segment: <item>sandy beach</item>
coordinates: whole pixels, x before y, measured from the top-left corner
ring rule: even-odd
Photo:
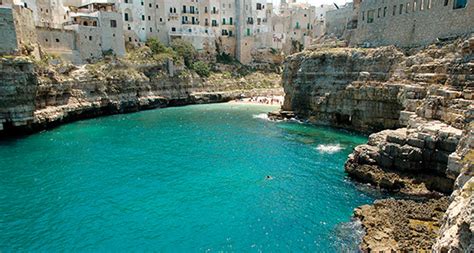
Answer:
[[[267,105],[271,105],[273,106],[278,105],[282,105],[284,100],[284,96],[256,96],[258,97],[245,98],[233,100],[232,100],[227,103],[240,104],[250,104]]]

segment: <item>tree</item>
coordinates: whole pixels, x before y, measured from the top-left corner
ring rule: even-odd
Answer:
[[[167,52],[167,47],[161,42],[155,38],[150,38],[146,41],[146,45],[149,47],[153,54],[158,54]]]
[[[172,41],[171,46],[176,53],[184,59],[184,62],[187,67],[191,67],[196,57],[197,52],[196,50],[191,43],[181,39],[176,39]]]

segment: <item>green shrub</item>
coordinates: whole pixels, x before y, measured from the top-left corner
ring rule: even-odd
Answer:
[[[155,54],[165,53],[168,51],[166,46],[161,42],[155,38],[149,38],[146,42],[146,46],[148,46],[154,55]]]
[[[180,56],[184,59],[184,62],[187,67],[191,67],[196,57],[197,52],[196,50],[191,43],[181,39],[176,39],[172,41],[171,46],[174,51]]]
[[[209,77],[210,73],[210,68],[208,64],[202,61],[198,61],[193,63],[192,68],[196,73],[202,77]]]

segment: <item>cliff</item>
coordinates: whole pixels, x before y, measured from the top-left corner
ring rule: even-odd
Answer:
[[[350,178],[402,196],[417,200],[379,200],[374,205],[358,208],[355,213],[367,231],[361,246],[363,251],[378,250],[403,251],[417,249],[429,249],[433,247],[437,251],[465,252],[473,247],[472,225],[466,225],[472,211],[472,187],[473,165],[472,158],[473,136],[470,127],[473,118],[474,64],[474,37],[471,37],[418,49],[403,51],[393,46],[374,48],[318,48],[290,56],[286,59],[282,82],[285,92],[285,101],[280,115],[274,113],[274,117],[299,117],[313,123],[345,128],[372,134],[367,144],[356,147],[344,166]],[[451,194],[448,202],[443,194]]]
[[[272,94],[281,96],[280,76],[275,73],[252,72],[246,75],[234,75],[230,72],[212,73],[210,77],[205,78],[199,77],[196,73],[175,66],[174,74],[170,74],[165,64],[151,64],[131,65],[119,60],[114,60],[85,65],[78,67],[68,64],[56,63],[51,65],[32,61],[24,57],[0,58],[0,117],[0,133],[22,133],[36,131],[70,121],[102,115],[129,112],[160,107],[201,103],[223,102],[238,98],[242,95],[251,96]]]

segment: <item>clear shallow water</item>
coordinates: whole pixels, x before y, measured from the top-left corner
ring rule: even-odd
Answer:
[[[102,251],[125,250],[186,251],[266,251],[305,251],[332,252],[340,250],[341,245],[335,245],[341,234],[352,234],[339,223],[349,221],[354,207],[373,201],[370,197],[357,190],[351,182],[345,179],[343,163],[353,147],[366,141],[364,137],[326,128],[320,128],[296,123],[270,122],[257,115],[273,109],[265,106],[219,104],[169,108],[122,115],[117,115],[77,122],[20,139],[0,141],[0,251]],[[272,180],[264,179],[271,174]]]

